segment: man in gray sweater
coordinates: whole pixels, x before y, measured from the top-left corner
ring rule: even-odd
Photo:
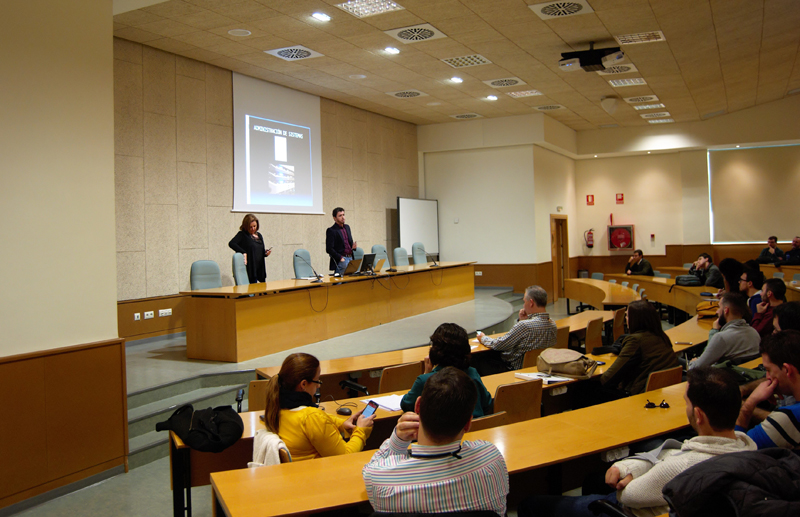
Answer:
[[[760,335],[744,320],[745,316],[749,316],[749,310],[746,299],[741,294],[728,292],[722,296],[717,313],[718,317],[709,333],[709,341],[701,356],[691,361],[689,365],[690,369],[700,367],[709,366],[725,360],[732,360],[737,363],[759,356]]]

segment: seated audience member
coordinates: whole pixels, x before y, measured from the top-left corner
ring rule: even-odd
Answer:
[[[524,306],[519,312],[518,322],[504,336],[494,339],[487,336],[481,332],[477,332],[477,338],[481,344],[499,353],[485,352],[475,356],[473,362],[475,367],[482,376],[520,369],[523,363],[525,353],[531,350],[547,348],[555,346],[557,338],[557,326],[546,311],[547,299],[547,292],[539,286],[530,286],[526,290],[523,300]]]
[[[750,310],[751,316],[757,313],[757,306],[761,301],[761,294],[760,292],[763,286],[764,276],[762,272],[758,270],[753,270],[746,267],[739,280],[739,289],[742,294],[748,297],[747,303]]]
[[[638,516],[652,516],[665,514],[670,510],[662,496],[662,488],[677,475],[694,465],[720,454],[756,450],[756,444],[745,434],[734,430],[741,400],[736,379],[728,371],[711,368],[701,368],[690,371],[687,376],[688,384],[684,397],[686,405],[686,414],[691,426],[699,435],[682,443],[670,438],[660,447],[647,453],[641,453],[614,463],[606,473],[606,483],[617,491],[609,495],[586,495],[578,497],[552,496],[532,496],[522,502],[518,509],[519,517],[588,517],[594,515],[587,507],[593,501],[603,499],[622,504],[626,512]]]
[[[616,360],[601,376],[601,382],[605,389],[609,390],[609,400],[630,394],[637,394],[643,392],[650,373],[679,365],[670,340],[662,329],[660,317],[654,307],[644,299],[630,303],[626,313],[626,319],[629,330],[629,334],[622,338],[622,348]]]
[[[485,387],[477,371],[470,366],[471,349],[466,331],[460,326],[454,323],[444,323],[438,327],[430,339],[431,345],[428,356],[425,360],[425,372],[416,379],[411,389],[403,398],[400,405],[403,411],[413,411],[417,399],[421,394],[427,380],[435,373],[449,366],[455,367],[466,373],[474,381],[478,394],[473,412],[473,417],[477,418],[491,413],[492,397]]]
[[[773,312],[773,322],[774,334],[783,330],[800,330],[800,302],[796,301],[792,301],[776,306]]]
[[[701,355],[690,362],[689,368],[706,367],[725,360],[732,360],[736,365],[759,356],[760,337],[758,332],[745,321],[745,317],[750,314],[744,296],[737,293],[724,293],[721,299],[717,313],[718,318],[713,322],[713,327],[709,332],[708,344]]]
[[[349,417],[342,417],[330,415],[319,409],[314,402],[314,396],[318,387],[322,383],[319,379],[321,374],[319,362],[314,356],[303,353],[290,354],[284,361],[279,373],[271,378],[267,387],[267,403],[265,413],[265,425],[268,430],[278,435],[288,448],[293,461],[360,452],[372,430],[374,416],[363,418],[361,410]],[[343,439],[342,433],[349,437],[349,442]]]
[[[642,250],[637,249],[629,259],[625,267],[626,274],[633,275],[654,276],[654,272],[650,262],[644,259]]]
[[[464,433],[469,432],[476,395],[475,383],[462,371],[452,366],[437,372],[428,379],[419,398],[415,401],[415,412],[407,412],[401,416],[390,438],[385,441],[362,471],[368,497],[374,510],[380,512],[433,513],[460,512],[490,510],[504,517],[509,486],[507,467],[502,455],[495,445],[481,440],[461,442]]]
[[[773,332],[773,312],[776,307],[784,303],[786,300],[785,296],[786,288],[784,281],[778,278],[773,278],[765,281],[762,289],[761,296],[762,300],[757,307],[757,311],[753,316],[751,324],[759,333],[762,338]]]
[[[800,396],[800,330],[784,330],[763,338],[761,345],[762,360],[767,374],[766,381],[759,384],[742,405],[737,422],[737,430],[743,431],[750,425],[753,413],[759,403],[773,399],[774,394],[791,395],[796,401]],[[800,402],[774,410],[763,422],[746,432],[756,443],[759,448],[776,447],[797,449],[800,444]]]
[[[714,287],[720,289],[724,289],[724,280],[719,268],[713,264],[713,258],[708,254],[703,252],[693,264],[688,273],[698,276],[700,278],[704,285]]]
[[[723,292],[739,292],[739,281],[744,270],[744,265],[740,262],[732,258],[725,258],[720,261],[719,268],[724,280],[724,285]]]
[[[784,252],[781,249],[777,248],[777,236],[770,236],[768,239],[768,246],[763,249],[756,260],[760,263],[765,264],[781,263],[785,256]]]
[[[783,260],[782,265],[800,265],[800,235],[793,238],[791,245],[791,249],[785,253],[784,262]]]

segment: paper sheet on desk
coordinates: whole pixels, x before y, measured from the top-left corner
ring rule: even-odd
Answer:
[[[363,400],[361,401],[368,404],[371,400],[376,402],[380,407],[388,411],[400,411],[401,409],[400,404],[403,396],[397,395],[387,395],[389,396],[378,397]]]
[[[573,379],[565,377],[561,377],[544,373],[515,373],[515,377],[527,380],[542,379],[544,383],[553,382],[565,382],[573,380]]]
[[[472,345],[470,346],[471,350],[473,350],[479,347],[477,346],[479,345]]]

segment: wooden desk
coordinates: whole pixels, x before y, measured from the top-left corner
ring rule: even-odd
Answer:
[[[398,267],[398,273],[384,273],[367,277],[325,278],[321,284],[303,280],[291,280],[182,292],[186,297],[186,326],[187,356],[192,359],[238,362],[255,358],[372,327],[474,299],[474,263],[446,262],[439,267],[426,265]]]
[[[792,281],[795,274],[800,274],[800,266],[790,266],[770,264],[761,264],[760,269],[764,274],[765,278],[773,278],[775,273],[780,272],[784,272],[784,279],[787,283]]]
[[[565,279],[565,296],[567,299],[567,311],[569,315],[569,301],[574,300],[585,302],[589,305],[598,309],[603,309],[607,306],[626,306],[630,303],[640,299],[638,294],[630,288],[616,283],[610,283],[604,280],[598,280],[585,278]]]
[[[610,274],[605,277],[612,279],[617,279],[617,282],[628,281],[630,285],[639,284],[639,288],[645,288],[646,299],[673,307],[692,315],[696,314],[696,305],[704,299],[699,293],[704,292],[717,292],[716,288],[705,286],[675,286],[675,279],[646,276],[618,274]]]
[[[682,266],[678,267],[673,267],[667,266],[669,267],[661,267],[657,268],[658,272],[664,274],[670,274],[671,278],[674,278],[675,276],[688,274],[689,268],[683,268]]]
[[[592,407],[467,434],[464,439],[482,439],[494,443],[504,456],[510,475],[562,463],[569,460],[602,452],[680,429],[688,425],[683,396],[686,386],[681,384]],[[215,515],[234,517],[295,515],[358,505],[368,500],[361,473],[362,468],[371,458],[373,451],[260,468],[211,473],[212,495]],[[666,400],[671,408],[644,409],[647,399]],[[310,497],[303,487],[314,486],[314,496]]]
[[[372,370],[381,370],[386,367],[413,362],[422,361],[428,354],[430,346],[423,346],[400,350],[320,361],[323,384],[320,392],[324,398],[332,396],[336,399],[341,398],[343,392],[338,386],[339,381],[347,378],[352,374],[361,374],[357,382],[366,386],[371,393],[376,393],[378,389],[379,377],[371,377],[368,373]],[[605,324],[613,320],[613,311],[586,311],[566,318],[555,320],[559,328],[570,326],[570,334],[583,332],[590,320],[602,317]],[[270,378],[279,372],[280,366],[256,369],[257,378],[262,379]],[[479,353],[489,350],[482,345],[478,344],[478,348],[474,349],[472,353]],[[499,337],[505,333],[495,333],[489,337]],[[474,340],[470,340],[472,346],[478,343]]]

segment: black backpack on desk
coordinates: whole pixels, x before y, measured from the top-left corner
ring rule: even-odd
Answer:
[[[203,452],[220,452],[235,443],[243,435],[244,427],[242,419],[231,406],[221,406],[195,411],[191,404],[186,404],[175,411],[168,420],[156,424],[156,431],[171,430],[175,432],[185,444],[193,449]]]

